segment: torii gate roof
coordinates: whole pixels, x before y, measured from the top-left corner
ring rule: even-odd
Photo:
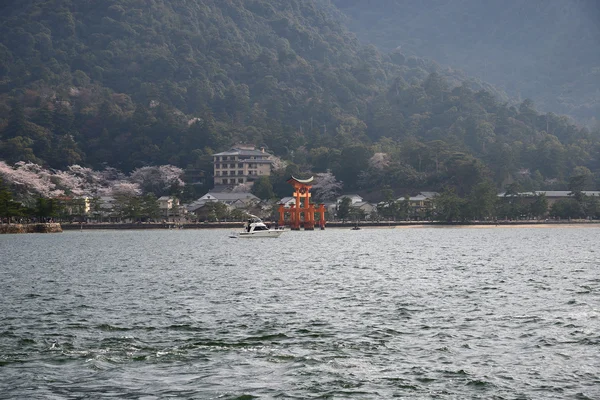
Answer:
[[[298,183],[307,185],[313,182],[314,177],[312,175],[310,178],[306,179],[300,179],[296,178],[293,176],[292,176],[286,181],[291,184],[295,182]]]

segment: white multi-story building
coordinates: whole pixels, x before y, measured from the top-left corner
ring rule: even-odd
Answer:
[[[234,186],[258,179],[261,176],[269,176],[271,172],[271,167],[273,162],[270,154],[265,152],[264,149],[257,150],[254,146],[239,145],[229,150],[213,155],[214,175],[214,182],[215,186],[224,185]]]

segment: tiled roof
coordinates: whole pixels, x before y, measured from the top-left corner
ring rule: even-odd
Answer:
[[[234,155],[253,156],[269,156],[270,154],[262,151],[260,150],[250,150],[246,149],[232,148],[227,151],[219,153],[213,154],[213,157],[218,156],[230,156]]]
[[[544,194],[549,198],[564,197],[566,198],[571,196],[571,191],[548,191],[540,190],[542,191],[522,192],[517,195],[527,197],[532,197],[537,195]],[[587,196],[600,196],[600,191],[582,191],[583,194]],[[497,197],[505,197],[505,193],[500,193]]]
[[[209,192],[208,194],[220,201],[229,201],[244,200],[248,199],[253,200],[260,200],[258,197],[250,193],[236,192]]]
[[[286,197],[282,198],[279,202],[279,203],[284,204],[288,203],[288,202],[296,200],[293,198],[295,197]]]
[[[362,199],[362,197],[360,195],[356,194],[345,194],[338,197],[337,200],[341,200],[346,197],[350,198],[351,199],[355,198]]]
[[[426,200],[431,199],[438,195],[438,193],[436,192],[422,192],[415,196],[409,196],[409,201],[422,201]],[[402,201],[405,200],[405,197],[401,197],[396,200]]]

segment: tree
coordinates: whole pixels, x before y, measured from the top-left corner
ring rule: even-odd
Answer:
[[[156,196],[179,194],[185,184],[181,178],[184,172],[181,168],[176,167],[172,165],[162,165],[160,166],[148,166],[135,169],[131,174],[130,179],[133,182],[138,184],[144,193],[152,193]]]
[[[551,216],[565,219],[572,218],[579,218],[584,216],[583,210],[580,203],[574,198],[568,199],[561,199],[556,202],[551,206],[550,211]]]
[[[497,201],[498,200],[495,187],[491,182],[488,181],[482,182],[474,186],[469,195],[468,200],[468,210],[471,218],[482,220],[488,219],[494,215]]]
[[[573,176],[569,179],[569,183],[568,187],[570,191],[569,195],[573,195],[576,200],[580,203],[582,203],[584,199],[585,195],[583,193],[586,183],[586,179],[587,179],[586,175],[577,175]]]
[[[141,215],[145,218],[152,219],[154,220],[160,217],[160,209],[157,200],[156,196],[152,193],[147,193],[142,197],[141,204]]]
[[[2,133],[2,136],[5,140],[18,137],[24,137],[28,136],[28,128],[23,105],[20,101],[14,100],[11,105],[12,107],[9,113],[8,123]]]
[[[114,196],[115,198],[115,211],[120,219],[130,219],[134,221],[140,220],[142,216],[142,201],[140,197],[136,195],[122,194],[118,194]]]
[[[216,201],[210,202],[205,205],[207,212],[208,220],[212,222],[218,221],[226,218],[229,214],[229,210],[226,204]]]
[[[324,173],[320,173],[316,174],[315,182],[312,187],[315,199],[319,201],[329,201],[334,199],[337,197],[343,186],[342,182],[337,181],[335,177],[331,171],[327,170],[328,171]]]
[[[432,200],[435,206],[436,214],[436,219],[448,222],[462,220],[461,209],[465,201],[457,195],[454,190],[450,188],[447,188]]]
[[[247,218],[248,213],[246,211],[239,209],[236,209],[232,210],[229,216],[234,220],[238,221],[242,221]]]
[[[395,216],[402,220],[406,220],[409,219],[411,210],[410,201],[410,196],[406,195],[402,199],[395,202],[396,204],[395,209],[396,213]]]
[[[475,185],[486,180],[487,178],[487,169],[483,163],[479,160],[470,155],[462,153],[457,153],[446,162],[447,174],[457,191],[458,195],[464,195],[470,192]]]
[[[273,186],[268,176],[261,176],[254,184],[252,187],[251,193],[263,200],[267,200],[274,197]]]
[[[351,199],[348,197],[343,197],[338,205],[337,216],[337,218],[342,220],[344,222],[350,216],[351,206]]]
[[[2,185],[2,181],[0,179],[0,224],[5,217],[10,224],[12,217],[22,216],[21,204],[13,200],[11,192],[6,188]]]
[[[586,196],[586,200],[584,206],[584,211],[586,216],[592,218],[600,218],[600,202],[597,196]]]
[[[350,218],[355,221],[364,220],[366,216],[366,212],[362,209],[357,207],[351,207],[350,210]]]
[[[336,176],[348,187],[353,187],[356,185],[357,179],[361,171],[366,171],[369,167],[369,161],[372,156],[371,152],[365,145],[355,145],[343,149],[340,160],[340,165],[337,171],[334,171]]]
[[[42,197],[38,197],[36,201],[35,211],[35,215],[42,221],[48,218],[53,218],[57,216],[59,212],[58,202],[54,199],[51,199]]]
[[[95,196],[90,199],[90,210],[92,217],[96,220],[98,220],[98,218],[101,218],[102,212],[102,201],[99,197]]]
[[[530,211],[532,216],[538,218],[542,218],[547,214],[548,210],[548,201],[545,193],[541,193],[535,195],[533,203],[531,203],[530,207]]]
[[[395,218],[397,211],[398,206],[397,202],[393,198],[394,193],[390,186],[386,185],[382,190],[382,192],[384,199],[382,203],[378,204],[377,208],[380,215],[389,219],[391,218]]]

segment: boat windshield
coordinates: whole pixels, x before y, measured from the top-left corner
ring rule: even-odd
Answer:
[[[262,225],[257,225],[254,227],[254,231],[260,231],[269,230],[269,228],[264,225],[260,224]]]

